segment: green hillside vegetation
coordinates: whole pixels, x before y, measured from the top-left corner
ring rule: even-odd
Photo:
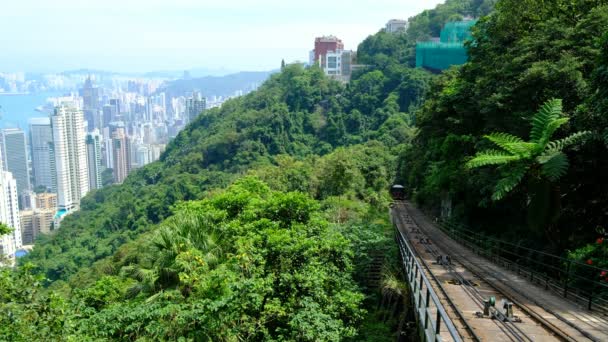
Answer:
[[[571,0],[536,1],[532,0],[450,0],[411,19],[408,33],[391,34],[381,31],[365,39],[358,48],[359,63],[366,65],[346,85],[328,79],[320,69],[288,64],[255,91],[202,114],[171,142],[159,161],[132,172],[124,183],[95,191],[83,198],[81,210],[65,218],[56,234],[41,238],[16,270],[0,269],[0,339],[15,340],[65,339],[102,340],[290,340],[307,341],[346,340],[389,341],[401,330],[414,340],[417,333],[408,327],[408,293],[399,273],[397,253],[387,215],[388,189],[392,181],[403,183],[414,201],[439,216],[442,207],[451,209],[451,219],[506,240],[606,266],[603,239],[608,213],[607,150],[608,5],[603,1]],[[438,75],[413,67],[415,42],[437,35],[445,22],[484,14],[474,28],[469,62]],[[504,163],[491,162],[498,155]]]
[[[386,216],[387,190],[396,171],[396,154],[415,132],[409,125],[410,116],[401,111],[396,94],[386,95],[384,85],[369,80],[385,75],[373,69],[346,87],[326,78],[320,70],[293,65],[274,76],[253,94],[227,102],[222,108],[208,111],[182,132],[168,147],[161,160],[136,171],[121,185],[114,185],[92,193],[83,199],[81,210],[67,217],[56,234],[40,240],[33,252],[22,260],[21,271],[20,280],[6,279],[7,300],[21,295],[12,284],[47,285],[49,290],[40,289],[22,302],[46,303],[53,297],[51,313],[40,313],[38,307],[6,306],[13,318],[13,329],[2,332],[14,339],[21,335],[34,339],[47,335],[116,339],[169,339],[180,336],[206,336],[210,339],[244,339],[329,340],[377,336],[387,339],[405,318],[404,292],[394,295],[390,307],[379,306],[378,279],[369,279],[370,266],[390,276],[396,268],[396,250],[390,239],[391,229]],[[175,277],[186,269],[167,274],[167,265],[157,264],[160,253],[155,244],[159,230],[167,230],[185,207],[217,195],[219,190],[247,174],[266,181],[274,192],[272,197],[303,196],[313,203],[310,215],[323,218],[319,225],[327,225],[326,233],[341,239],[344,248],[331,253],[345,262],[334,269],[324,269],[330,265],[314,234],[310,236],[314,249],[307,252],[299,249],[266,259],[268,245],[249,246],[262,249],[248,256],[260,261],[259,283],[248,298],[233,296],[249,282],[255,282],[254,274],[240,269],[230,274],[227,255],[217,260],[216,278],[206,278],[205,282],[219,281],[218,274],[226,276],[223,281],[236,287],[192,293],[185,277]],[[302,261],[292,260],[294,252],[310,254],[313,275],[291,273],[305,266]],[[309,277],[318,293],[291,298],[299,285]],[[222,233],[222,251],[237,255],[236,234],[230,238]],[[367,90],[366,99],[381,104],[378,108],[358,108],[352,103],[365,103],[360,97],[363,87]],[[271,236],[252,216],[247,218],[254,234]],[[277,212],[268,224],[277,226],[287,213],[277,208]],[[58,324],[51,331],[34,329],[37,324],[49,325],[51,319]],[[245,224],[235,216],[229,216],[223,224]],[[244,193],[233,201],[250,201],[254,195]],[[271,272],[283,281],[280,288],[276,281],[268,283]],[[281,322],[265,323],[266,316],[282,317]],[[323,283],[324,272],[340,283]],[[306,308],[319,314],[301,316]],[[191,239],[189,231],[177,239]],[[331,301],[338,311],[327,307]],[[198,251],[201,242],[193,242]],[[299,267],[289,267],[294,261]],[[196,253],[207,255],[203,249]]]
[[[404,182],[422,205],[438,209],[443,202],[451,201],[456,219],[493,234],[537,248],[545,248],[557,254],[586,242],[594,241],[599,233],[596,227],[605,227],[608,220],[606,208],[608,190],[604,175],[608,172],[606,153],[606,131],[608,125],[603,104],[606,45],[606,33],[608,26],[608,8],[605,1],[521,1],[503,0],[498,2],[495,12],[479,21],[474,30],[476,42],[470,46],[470,61],[461,68],[444,73],[431,87],[432,95],[417,114],[418,134],[412,145],[401,157],[400,180]],[[567,172],[555,182],[553,189],[559,188],[560,195],[556,197],[547,183],[524,182],[499,201],[492,200],[497,182],[509,174],[506,169],[498,172],[492,168],[469,170],[464,165],[477,151],[492,146],[483,137],[498,132],[528,139],[534,113],[546,102],[555,98],[563,100],[562,126],[554,132],[554,139],[558,140],[576,132],[591,131],[593,136],[584,143],[564,150],[570,163]]]

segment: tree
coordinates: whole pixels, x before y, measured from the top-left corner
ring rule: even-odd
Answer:
[[[0,237],[4,235],[6,235],[12,232],[12,228],[11,228],[5,224],[4,223],[0,223]]]
[[[550,140],[559,127],[567,123],[570,119],[562,116],[562,105],[561,100],[555,99],[545,103],[534,117],[530,136],[531,140],[527,142],[516,136],[506,133],[493,133],[484,137],[498,146],[501,150],[487,150],[480,152],[472,159],[467,162],[467,167],[471,169],[489,165],[510,165],[509,172],[498,183],[492,196],[493,200],[499,200],[504,197],[520,183],[526,174],[530,176],[551,182],[555,182],[565,174],[569,165],[568,158],[563,151],[568,146],[577,144],[590,136],[592,132],[586,131],[574,133],[567,137],[557,140]]]
[[[499,148],[478,152],[476,156],[466,163],[467,168],[471,169],[491,165],[498,165],[502,176],[495,187],[492,199],[496,201],[501,200],[527,177],[534,192],[532,205],[545,207],[548,199],[545,195],[547,190],[553,192],[552,214],[545,218],[553,222],[558,218],[561,207],[559,186],[556,182],[565,175],[569,166],[569,161],[567,156],[563,151],[566,147],[579,144],[592,134],[588,131],[576,132],[564,138],[556,140],[551,140],[556,131],[570,120],[562,115],[562,102],[558,98],[546,102],[534,116],[532,122],[530,141],[526,141],[516,136],[506,133],[494,133],[484,136]],[[543,214],[536,211],[536,215]]]

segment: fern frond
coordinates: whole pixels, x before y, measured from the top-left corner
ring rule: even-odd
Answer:
[[[565,138],[549,142],[547,145],[546,150],[548,151],[552,150],[553,151],[561,151],[565,148],[572,145],[578,144],[582,142],[593,134],[589,131],[582,131],[580,132],[576,132]]]
[[[529,157],[531,153],[535,150],[536,144],[523,141],[522,139],[516,136],[506,133],[493,133],[484,137],[511,154],[515,154],[524,156]]]
[[[539,142],[537,143],[541,146],[541,150],[546,146],[557,129],[569,121],[569,118],[563,117],[564,118],[559,118],[551,121],[548,124],[545,128],[543,132],[542,136]]]
[[[541,164],[541,171],[543,175],[547,177],[551,181],[555,181],[564,175],[565,175],[569,166],[569,162],[567,156],[563,152],[555,150],[547,151],[537,158],[538,163]]]
[[[494,192],[492,196],[492,200],[497,201],[501,200],[519,184],[525,175],[529,168],[528,166],[521,165],[512,169],[507,176],[503,178],[496,184]]]
[[[532,119],[532,127],[531,131],[530,140],[536,142],[540,142],[543,136],[543,132],[550,122],[557,119],[561,116],[562,110],[562,99],[553,99],[546,102],[541,106],[540,110],[536,113]]]
[[[466,167],[470,169],[490,165],[495,165],[506,164],[510,162],[516,161],[521,159],[521,157],[517,155],[510,154],[503,151],[493,150],[485,150],[487,151],[478,152],[477,155],[466,163]]]

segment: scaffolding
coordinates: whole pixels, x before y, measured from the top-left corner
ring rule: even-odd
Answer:
[[[476,22],[476,20],[450,22],[445,25],[441,32],[439,41],[418,42],[416,45],[416,67],[422,67],[434,70],[444,70],[453,65],[457,65],[464,64],[468,59],[468,55],[464,43],[468,40],[472,39],[471,32],[471,28]]]

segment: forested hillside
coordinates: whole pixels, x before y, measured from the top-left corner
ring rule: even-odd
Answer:
[[[604,104],[608,13],[606,1],[523,1],[501,0],[494,13],[481,19],[474,29],[475,43],[470,45],[470,63],[445,73],[431,86],[432,95],[417,114],[418,134],[411,147],[401,157],[400,178],[415,194],[415,198],[425,206],[438,209],[442,203],[452,203],[454,216],[480,229],[536,247],[547,248],[558,254],[587,242],[595,241],[608,221],[608,183],[605,179],[608,169],[606,158],[606,130],[608,126]],[[569,161],[566,174],[557,181],[544,182],[538,174],[531,173],[501,201],[491,200],[497,183],[502,179],[521,176],[513,165],[500,168],[467,169],[464,164],[478,151],[492,146],[484,135],[500,132],[528,140],[533,114],[550,99],[563,99],[563,117],[570,121],[555,132],[556,140],[577,132],[591,131],[592,137],[565,150]],[[534,168],[534,159],[521,166]]]
[[[189,339],[194,340],[365,340],[372,341],[395,340],[397,330],[415,337],[407,323],[407,289],[400,279],[387,211],[389,185],[395,180],[404,184],[413,200],[431,212],[500,237],[563,255],[600,237],[608,220],[608,162],[605,157],[608,143],[607,99],[608,9],[604,1],[570,0],[452,0],[410,19],[408,33],[392,34],[381,31],[367,38],[358,48],[359,63],[365,65],[346,85],[328,79],[319,68],[288,65],[272,76],[256,91],[201,114],[170,143],[161,160],[132,172],[124,183],[95,191],[84,197],[81,210],[67,217],[55,234],[42,238],[15,271],[4,269],[0,271],[0,337],[13,341],[49,338],[143,340]],[[444,23],[468,16],[480,17],[469,46],[470,62],[438,75],[413,67],[416,41],[436,36]],[[592,245],[571,253],[572,258],[588,258],[601,252]]]

